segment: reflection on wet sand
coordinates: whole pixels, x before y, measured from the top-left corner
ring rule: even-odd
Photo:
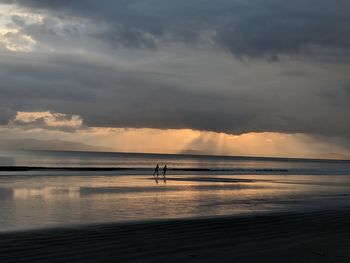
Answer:
[[[272,180],[255,179],[251,179],[233,178],[211,177],[207,176],[203,177],[197,176],[199,177],[168,177],[167,180],[174,181],[178,181],[197,182],[208,182],[227,183],[244,183],[263,182],[267,182]]]
[[[0,216],[0,231],[44,227],[66,224],[82,224],[102,222],[115,222],[129,220],[144,220],[160,218],[201,217],[216,215],[229,215],[258,213],[268,211],[302,209],[328,205],[346,205],[350,204],[348,193],[350,189],[350,179],[346,176],[311,176],[245,175],[175,176],[169,176],[167,184],[157,185],[150,176],[122,176],[104,175],[98,176],[79,174],[81,175],[51,176],[0,176],[0,199],[2,212]],[[331,180],[333,184],[325,184]]]
[[[13,189],[1,188],[0,189],[0,200],[5,200],[14,198],[13,197]]]
[[[69,197],[70,198],[79,198],[80,196],[79,188],[73,187],[64,188],[46,187],[42,187],[40,188],[17,188],[13,190],[13,198],[18,199],[23,199],[27,200],[33,198],[39,197],[43,199],[48,200],[56,198],[59,198],[60,195],[64,195]]]

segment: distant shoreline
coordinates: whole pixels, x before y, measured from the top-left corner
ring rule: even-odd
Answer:
[[[23,166],[0,166],[0,171],[140,171],[145,170],[152,171],[155,169],[146,167],[145,168],[121,167],[57,167]],[[288,169],[248,169],[250,170],[244,169],[222,169],[200,168],[168,168],[168,171],[178,171],[201,172],[228,172],[233,171],[237,172],[241,171],[254,172],[288,172]]]
[[[167,174],[176,175],[251,175],[350,175],[350,168],[343,168],[330,170],[327,168],[323,169],[313,168],[300,168],[302,169],[294,168],[215,168],[217,167],[208,168],[174,167],[168,166]],[[27,172],[56,172],[62,175],[61,173],[66,172],[68,176],[70,172],[81,172],[81,175],[89,175],[89,172],[105,172],[109,174],[115,173],[115,175],[152,175],[155,168],[153,167],[117,167],[109,166],[102,167],[85,165],[87,166],[8,166],[0,166],[0,172],[13,172],[24,173],[23,176]],[[45,174],[36,174],[41,176]]]
[[[286,161],[305,162],[325,162],[323,161],[339,163],[340,162],[350,162],[350,159],[338,159],[316,158],[290,157],[264,156],[245,156],[223,155],[197,154],[185,153],[153,153],[131,152],[127,152],[105,151],[96,151],[62,150],[41,150],[19,149],[13,150],[5,149],[5,151],[12,152],[23,152],[48,153],[54,153],[77,154],[84,154],[88,155],[92,154],[103,155],[107,154],[110,155],[120,155],[124,156],[129,155],[142,156],[157,157],[161,158],[166,157],[189,158],[189,157],[196,158],[211,158],[235,160],[252,160],[263,161],[270,160],[280,162]]]
[[[40,167],[32,166],[34,167],[28,166],[0,166],[0,171],[51,171],[116,171],[131,170],[135,170],[138,168],[122,168],[102,167]]]

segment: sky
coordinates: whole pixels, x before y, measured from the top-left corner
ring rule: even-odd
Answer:
[[[106,0],[102,1],[86,0],[0,0],[0,134],[3,139],[19,139],[24,138],[69,140],[124,151],[171,153],[194,153],[261,156],[305,157],[329,157],[350,158],[350,74],[350,2],[345,0],[297,0],[293,1],[281,0]]]

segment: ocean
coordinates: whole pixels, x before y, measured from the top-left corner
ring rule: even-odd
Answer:
[[[292,159],[282,158],[173,155],[120,153],[74,152],[30,151],[0,152],[0,231],[11,231],[74,225],[82,225],[100,223],[142,221],[175,218],[189,218],[246,215],[254,215],[266,213],[344,208],[350,207],[350,161]],[[161,166],[158,183],[152,175],[157,163]],[[165,164],[168,168],[165,181],[163,180],[162,169]]]

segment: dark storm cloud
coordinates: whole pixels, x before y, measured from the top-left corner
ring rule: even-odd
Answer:
[[[79,0],[30,0],[0,1],[4,3],[15,3],[33,12],[40,12],[45,15],[41,21],[30,22],[17,15],[12,16],[12,26],[18,30],[7,34],[10,42],[24,46],[30,35],[38,46],[28,53],[9,54],[2,50],[0,62],[0,124],[14,117],[15,111],[48,111],[81,116],[87,126],[158,128],[188,128],[231,133],[258,132],[295,132],[350,137],[350,123],[348,119],[350,95],[347,58],[350,51],[350,1],[303,0],[290,1],[272,0],[180,0],[176,1],[156,0],[117,0],[113,1]],[[242,63],[221,50],[228,51],[238,57],[248,57],[276,59],[276,63],[258,59]],[[197,46],[207,48],[197,53]],[[83,55],[71,56],[78,51]],[[293,55],[297,55],[298,59],[294,60]]]
[[[4,125],[8,123],[9,119],[13,118],[16,114],[16,112],[7,107],[0,106],[0,125]],[[0,100],[1,102],[1,98]]]
[[[63,0],[5,0],[6,3],[14,3],[35,9],[46,9],[61,15],[72,15],[84,17],[97,21],[103,22],[109,25],[110,29],[95,35],[117,46],[156,48],[157,40],[166,41],[176,41],[195,44],[205,41],[203,36],[210,35],[215,45],[230,51],[237,56],[246,56],[276,58],[280,55],[312,54],[316,51],[334,50],[341,50],[348,53],[350,45],[350,2],[346,0],[301,0],[291,1],[269,0],[219,0],[215,1],[207,0],[180,0],[176,1],[156,0],[137,0],[133,1],[121,0],[100,1],[90,0],[77,0],[73,1]]]
[[[189,81],[179,81],[176,76],[171,76],[109,66],[96,61],[92,62],[80,57],[67,57],[61,56],[46,58],[36,57],[35,62],[29,56],[26,63],[20,58],[0,61],[1,92],[0,102],[3,108],[19,111],[44,111],[48,110],[66,114],[76,114],[81,116],[87,126],[123,127],[186,128],[232,133],[272,131],[289,133],[300,132],[348,137],[350,133],[350,126],[348,120],[349,104],[339,104],[336,108],[329,102],[329,98],[322,93],[318,94],[310,94],[307,86],[303,86],[298,89],[293,86],[280,95],[277,90],[267,88],[262,86],[254,91],[244,90],[231,93],[216,92],[214,87],[206,91],[194,89],[187,85]],[[346,94],[343,88],[333,90],[345,101],[350,99],[350,94]],[[7,118],[0,113],[2,119]]]

